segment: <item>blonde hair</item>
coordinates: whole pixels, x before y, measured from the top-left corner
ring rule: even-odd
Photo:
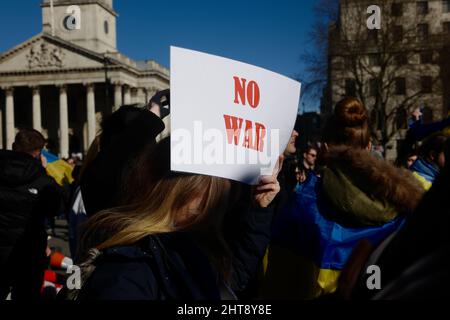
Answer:
[[[88,237],[100,229],[109,231],[110,237],[96,246],[99,250],[116,246],[133,244],[149,235],[197,229],[206,224],[215,229],[220,226],[223,216],[219,213],[221,204],[225,201],[226,190],[228,186],[226,180],[213,177],[196,175],[198,176],[181,176],[168,178],[160,180],[154,187],[139,203],[133,205],[104,210],[92,217],[89,221],[84,237]],[[198,209],[199,213],[194,220],[182,225],[176,225],[176,218],[178,214],[197,198],[202,198]],[[213,210],[215,217],[210,217]]]
[[[146,236],[179,231],[196,231],[207,238],[205,246],[211,248],[210,252],[214,257],[213,258],[220,266],[224,265],[222,260],[227,258],[228,250],[221,235],[221,226],[225,214],[230,184],[228,180],[215,177],[199,175],[190,175],[171,172],[169,168],[170,139],[165,139],[152,148],[148,149],[140,155],[131,171],[126,184],[131,186],[135,181],[139,186],[140,190],[134,189],[134,194],[130,195],[121,207],[104,210],[91,217],[86,224],[81,243],[80,253],[84,254],[93,247],[100,250],[112,247],[134,244]],[[176,224],[177,218],[189,205],[199,199],[198,212],[189,222],[182,224]],[[162,166],[155,165],[155,161],[165,161]]]

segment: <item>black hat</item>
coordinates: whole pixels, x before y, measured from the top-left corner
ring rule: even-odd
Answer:
[[[104,150],[110,147],[128,149],[133,144],[138,149],[149,142],[153,142],[158,134],[164,130],[164,123],[153,113],[146,109],[139,108],[135,105],[126,105],[119,108],[116,112],[105,118],[101,125],[102,131],[100,138],[100,149]]]
[[[112,114],[106,117],[102,123],[102,132],[100,136],[100,150],[98,154],[91,164],[87,166],[84,172],[81,183],[84,203],[88,217],[101,210],[117,206],[120,197],[123,193],[124,182],[133,159],[143,150],[156,144],[156,138],[164,129],[164,122],[157,116],[148,110],[143,108],[139,108],[134,105],[123,106]]]

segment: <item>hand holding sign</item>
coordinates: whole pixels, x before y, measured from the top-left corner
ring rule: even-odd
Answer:
[[[280,171],[281,171],[284,159],[284,156],[280,156],[273,170],[272,175],[268,176],[261,176],[259,183],[259,185],[255,187],[253,194],[254,194],[254,200],[255,204],[262,208],[268,207],[280,190],[280,186],[277,178]]]

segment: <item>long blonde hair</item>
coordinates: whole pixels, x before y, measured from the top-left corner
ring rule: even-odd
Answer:
[[[223,218],[225,214],[230,183],[225,179],[209,176],[175,173],[170,171],[170,142],[168,138],[163,140],[154,147],[147,148],[135,163],[127,179],[126,188],[130,194],[126,198],[121,207],[104,210],[91,217],[86,225],[81,244],[81,254],[86,253],[88,249],[95,247],[100,250],[111,247],[134,244],[145,237],[151,235],[180,231],[195,231],[208,239],[204,245],[211,248],[210,253],[215,256],[214,260],[222,260],[227,254],[227,249],[221,236],[221,229]],[[186,224],[176,225],[177,215],[195,200],[199,200],[198,213],[193,220]],[[222,261],[218,264],[223,265]]]

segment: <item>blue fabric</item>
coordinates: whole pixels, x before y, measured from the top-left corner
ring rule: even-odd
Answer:
[[[428,181],[428,182],[433,183],[435,179],[438,175],[439,174],[439,170],[437,166],[422,158],[418,158],[413,164],[410,168],[411,171],[415,172]]]
[[[294,189],[294,193],[301,193],[304,187],[304,184],[302,183],[297,182],[297,183]]]
[[[44,149],[41,152],[42,155],[47,159],[47,163],[49,164],[58,160],[59,160],[58,156],[55,155]]]
[[[434,133],[442,130],[449,126],[450,126],[450,117],[448,117],[442,121],[425,124],[424,125],[423,120],[420,120],[410,123],[409,128],[410,133],[414,136],[415,140],[418,141],[422,140],[428,136]]]
[[[306,181],[297,189],[299,192],[294,193],[289,200],[285,208],[272,224],[272,244],[287,248],[300,255],[312,260],[319,268],[324,269],[342,270],[355,246],[361,239],[367,239],[375,246],[402,225],[405,217],[400,217],[381,226],[376,226],[353,228],[343,226],[332,220],[337,213],[330,208],[323,196],[320,184],[321,178],[314,175],[309,175]]]

